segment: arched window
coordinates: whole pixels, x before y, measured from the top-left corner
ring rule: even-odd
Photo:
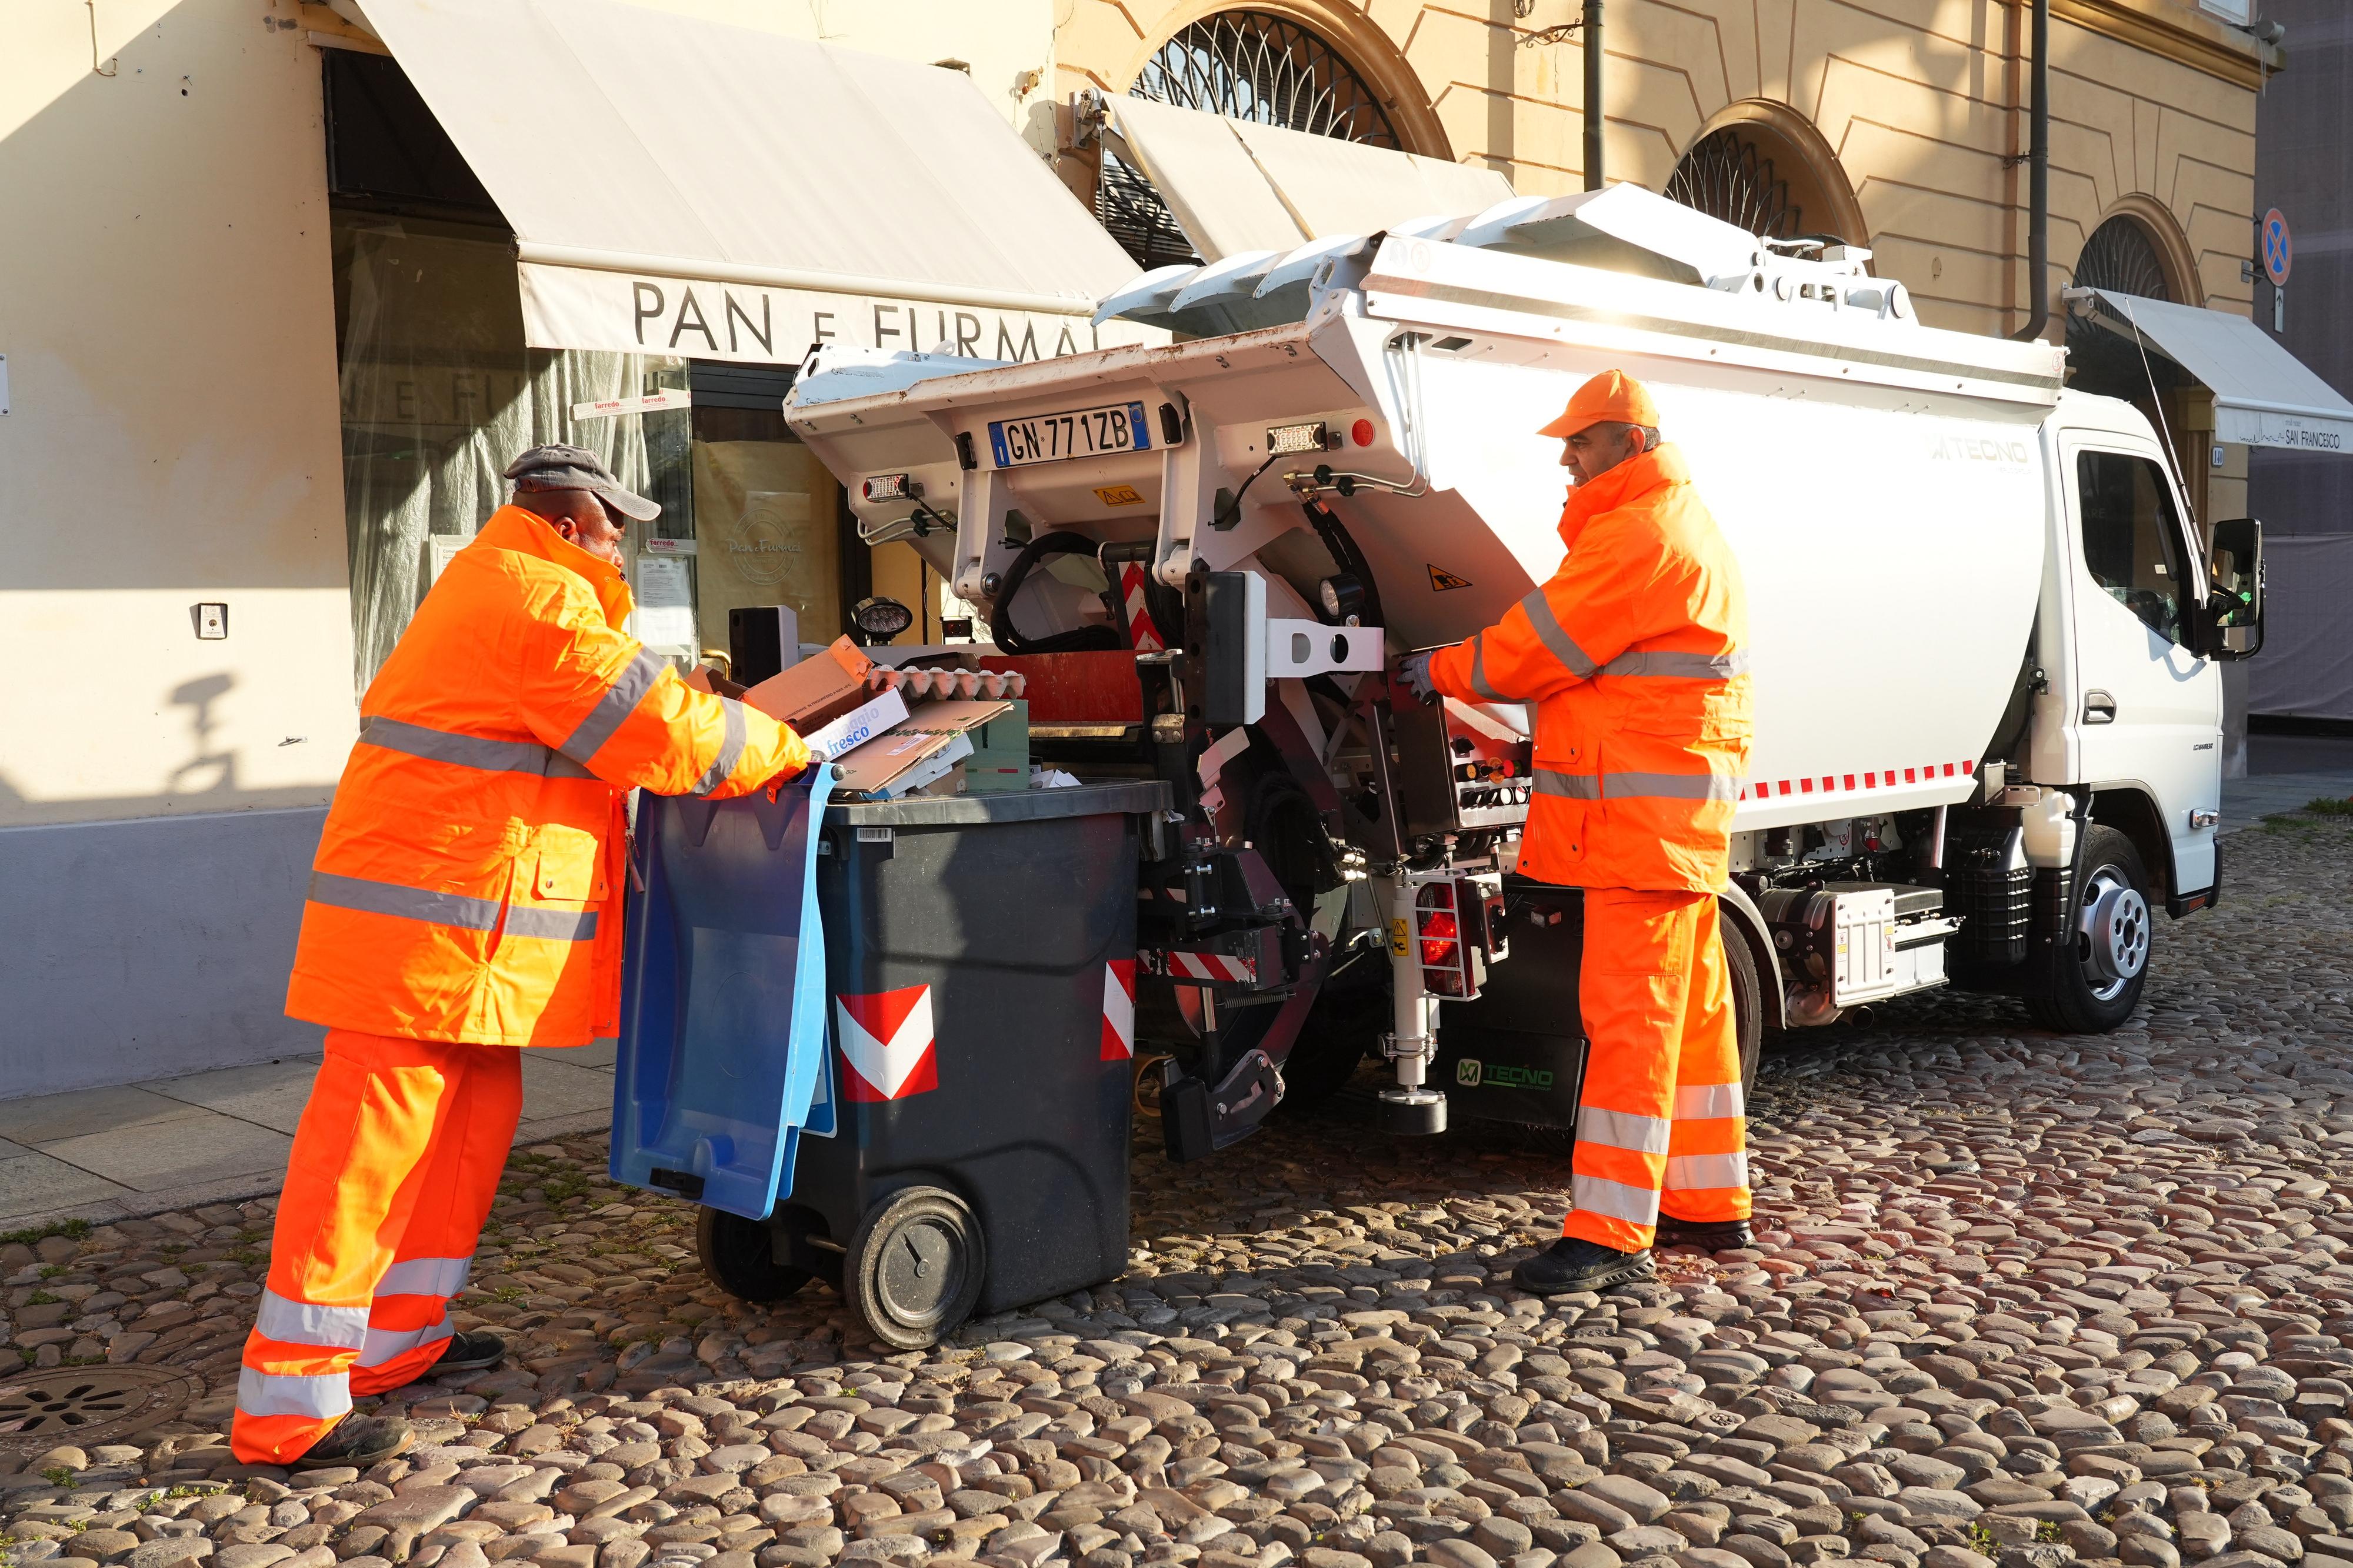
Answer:
[[[2136,218],[2120,214],[2099,225],[2086,243],[2075,265],[2075,286],[2098,288],[2160,300],[2170,300],[2171,295],[2162,258],[2156,242]]]
[[[1788,180],[1779,175],[1773,157],[1760,151],[1756,138],[1733,126],[1705,135],[1684,154],[1669,180],[1664,193],[1668,197],[1761,237],[1788,239],[1800,232],[1802,211],[1790,198]]]
[[[2175,363],[2152,348],[2144,359],[2140,346],[2092,319],[2071,311],[2065,320],[2071,384],[2075,389],[2144,402],[2153,383],[2158,391],[2171,391],[2180,378]],[[2171,300],[2173,294],[2158,243],[2137,218],[2119,212],[2098,226],[2085,243],[2075,263],[2072,285],[2154,300]]]
[[[1803,125],[1786,106],[1760,102],[1734,106],[1745,117],[1702,135],[1686,152],[1664,187],[1666,196],[1764,237],[1781,240],[1811,238],[1831,243],[1858,243],[1863,238],[1860,218],[1832,155],[1810,126]]]
[[[1240,9],[1217,13],[1180,29],[1146,63],[1129,94],[1173,105],[1388,148],[1400,148],[1401,139],[1371,88],[1325,38],[1298,23],[1272,13]],[[1148,268],[1200,259],[1146,177],[1105,151],[1098,186],[1097,216],[1142,267]]]

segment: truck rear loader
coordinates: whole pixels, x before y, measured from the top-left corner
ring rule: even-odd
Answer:
[[[1723,926],[1749,1074],[1763,1030],[1824,1026],[1898,995],[1943,986],[2017,995],[2050,1028],[2110,1031],[2129,1017],[2150,971],[2159,908],[2177,920],[2216,901],[2222,718],[2218,664],[2261,647],[2260,525],[2191,519],[2166,439],[2128,403],[2065,391],[2064,349],[1930,328],[1859,249],[1764,240],[1630,186],[1149,273],[1103,311],[1173,329],[1176,342],[985,368],[943,355],[814,353],[786,406],[791,425],[842,481],[868,543],[904,540],[987,620],[990,644],[874,651],[889,658],[1018,668],[1029,677],[1034,752],[1073,775],[1162,779],[1176,803],[1149,835],[1138,879],[1137,1053],[1164,1058],[1160,1108],[1171,1156],[1194,1159],[1250,1132],[1277,1103],[1328,1095],[1373,1051],[1393,1069],[1380,1117],[1395,1131],[1436,1132],[1455,1114],[1571,1128],[1581,1062],[1578,893],[1514,874],[1530,782],[1529,713],[1519,705],[1419,704],[1393,679],[1397,658],[1488,626],[1558,565],[1559,445],[1535,435],[1588,375],[1615,366],[1646,382],[1746,574],[1756,703],[1751,773],[1739,782]]]

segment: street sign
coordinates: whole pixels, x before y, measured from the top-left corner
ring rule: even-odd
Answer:
[[[2263,261],[2269,279],[2276,287],[2284,286],[2290,274],[2293,250],[2292,238],[2288,225],[2283,214],[2275,206],[2265,213],[2261,228],[2261,246]]]

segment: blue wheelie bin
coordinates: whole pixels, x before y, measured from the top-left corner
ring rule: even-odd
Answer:
[[[870,804],[828,803],[820,781],[725,804],[647,797],[639,806],[615,1113],[614,1176],[698,1201],[702,1261],[722,1286],[744,1300],[776,1300],[818,1278],[834,1287],[882,1342],[905,1349],[932,1343],[968,1318],[1114,1279],[1126,1259],[1136,870],[1144,817],[1166,808],[1166,787],[1154,781]]]

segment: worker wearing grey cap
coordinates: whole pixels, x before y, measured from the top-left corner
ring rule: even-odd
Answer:
[[[621,628],[632,606],[622,568],[626,522],[659,515],[584,448],[546,445],[522,454],[506,471],[516,491],[444,570],[363,700],[360,735],[337,789],[314,864],[287,1003],[290,1016],[326,1026],[325,1056],[292,1145],[268,1280],[244,1355],[231,1442],[247,1463],[366,1468],[407,1447],[411,1430],[396,1416],[353,1414],[353,1396],[383,1393],[432,1373],[490,1366],[506,1352],[493,1331],[455,1332],[446,1304],[462,1287],[519,1119],[522,1047],[577,1047],[617,1033],[626,858],[623,800],[631,787],[713,799],[744,795],[805,767],[809,752],[791,729],[739,702],[693,689]]]

